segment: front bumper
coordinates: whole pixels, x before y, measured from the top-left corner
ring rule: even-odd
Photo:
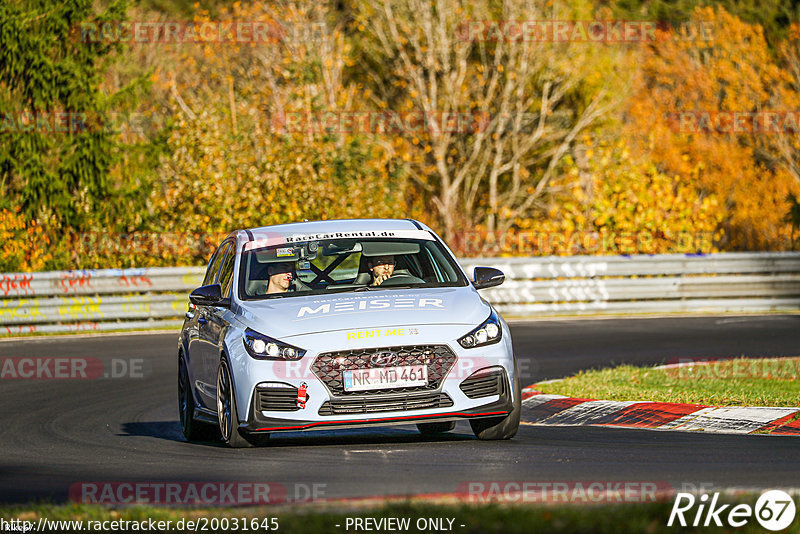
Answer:
[[[487,397],[497,399],[486,404],[463,410],[450,408],[440,409],[433,413],[415,413],[411,411],[380,412],[360,415],[355,415],[351,418],[338,418],[330,421],[320,420],[317,416],[314,420],[266,417],[262,412],[255,410],[256,402],[251,402],[251,408],[247,423],[242,423],[239,428],[243,431],[251,433],[264,432],[290,432],[327,429],[336,429],[371,426],[375,425],[384,426],[420,423],[455,421],[465,419],[496,417],[502,417],[508,415],[513,409],[512,389],[506,376],[506,384],[499,396]],[[386,400],[390,395],[380,396]]]

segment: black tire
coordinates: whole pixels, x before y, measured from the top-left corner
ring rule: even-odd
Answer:
[[[223,358],[219,363],[217,378],[217,410],[219,430],[222,441],[232,448],[246,448],[253,447],[263,444],[268,438],[269,434],[247,434],[241,431],[238,426],[239,421],[235,397],[232,385],[230,369],[227,360]]]
[[[429,435],[443,433],[451,431],[455,428],[456,424],[455,420],[450,422],[419,423],[418,422],[417,427],[420,433],[425,435]]]
[[[491,418],[471,419],[470,424],[474,434],[479,440],[506,440],[512,438],[517,432],[519,427],[521,414],[521,390],[518,372],[515,365],[514,394],[514,400],[512,412],[504,417],[496,418]]]
[[[194,419],[195,405],[185,361],[181,353],[179,354],[178,371],[178,407],[182,432],[187,441],[210,441],[218,438],[215,427]]]

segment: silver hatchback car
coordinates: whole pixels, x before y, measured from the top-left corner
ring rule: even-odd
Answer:
[[[416,221],[375,219],[304,222],[231,232],[210,259],[202,287],[193,291],[178,345],[178,384],[180,419],[187,440],[207,439],[212,433],[234,448],[261,445],[271,433],[415,423],[423,434],[451,431],[458,420],[468,420],[479,439],[509,439],[519,427],[521,395],[509,328],[501,316],[476,290],[499,285],[505,280],[502,271],[477,266],[471,283],[447,246],[430,228]]]

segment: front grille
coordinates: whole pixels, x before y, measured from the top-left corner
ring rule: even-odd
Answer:
[[[479,371],[467,378],[460,384],[460,388],[465,395],[471,399],[503,394],[505,390],[506,379],[504,371],[498,369],[487,372],[483,372]]]
[[[443,393],[418,393],[410,394],[389,396],[336,399],[324,402],[318,413],[322,416],[357,414],[391,411],[405,411],[425,409],[444,408],[453,406],[453,401],[449,396]]]
[[[406,346],[348,350],[319,354],[311,365],[311,370],[326,386],[334,397],[376,395],[411,392],[434,391],[439,389],[442,381],[456,361],[457,357],[446,345],[419,345],[417,346]],[[388,366],[427,365],[428,385],[403,388],[389,388],[364,391],[344,391],[343,371],[350,370],[369,369],[377,366],[370,363],[370,357],[376,353],[390,351],[397,353],[397,359]]]
[[[256,393],[256,411],[295,411],[299,409],[296,402],[298,389],[287,385],[280,387],[265,387],[257,388]]]

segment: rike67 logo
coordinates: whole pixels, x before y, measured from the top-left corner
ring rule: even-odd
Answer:
[[[772,531],[780,531],[791,525],[795,517],[796,511],[795,503],[789,494],[780,490],[771,490],[763,493],[758,499],[753,507],[747,504],[718,504],[720,493],[715,492],[711,498],[705,492],[697,498],[692,493],[678,493],[670,514],[667,526],[679,525],[685,527],[689,525],[696,527],[722,526],[741,527],[745,525],[754,517],[763,528]]]

